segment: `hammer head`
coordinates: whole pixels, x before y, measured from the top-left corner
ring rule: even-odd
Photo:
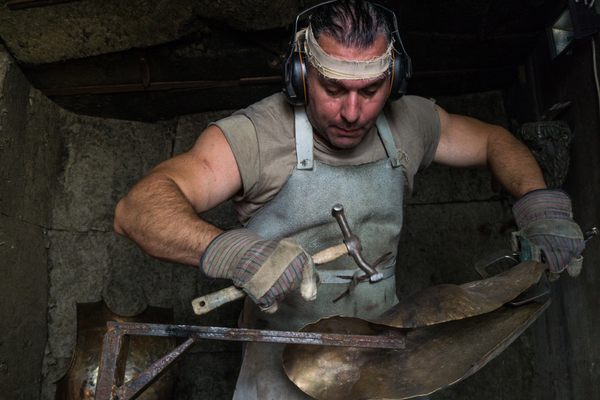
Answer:
[[[362,246],[359,238],[352,233],[344,213],[344,207],[340,204],[335,204],[332,209],[332,214],[338,223],[342,232],[344,238],[344,242],[347,246],[348,252],[352,257],[360,268],[369,276],[369,280],[372,284],[383,279],[383,274],[379,272],[362,258]]]
[[[372,284],[373,283],[377,282],[383,279],[383,274],[379,272],[377,272],[374,274],[369,276],[369,280]]]

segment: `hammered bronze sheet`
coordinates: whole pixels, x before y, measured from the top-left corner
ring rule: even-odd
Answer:
[[[373,322],[400,328],[414,328],[467,318],[494,311],[515,298],[521,293],[538,282],[546,266],[533,260],[519,264],[504,272],[489,278],[458,285],[447,284],[434,286],[423,290],[397,304]]]
[[[545,303],[532,303],[517,307],[504,306],[493,312],[470,318],[414,329],[406,329],[406,350],[393,350],[325,347],[302,345],[286,345],[283,356],[284,368],[289,378],[302,390],[309,395],[320,400],[406,399],[429,394],[459,381],[474,373],[501,352],[533,322],[549,304],[549,300]],[[316,332],[340,332],[353,333],[353,320],[341,317],[332,317],[307,326],[302,330]],[[358,326],[358,333],[363,332],[365,328],[364,322]],[[398,330],[392,327],[394,335]]]

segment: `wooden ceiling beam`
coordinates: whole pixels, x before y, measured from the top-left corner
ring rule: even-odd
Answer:
[[[26,9],[43,7],[52,6],[59,4],[82,1],[80,0],[14,0],[6,3],[6,7],[10,10],[13,11]]]

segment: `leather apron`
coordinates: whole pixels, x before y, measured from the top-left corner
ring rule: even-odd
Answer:
[[[343,238],[340,228],[331,214],[332,205],[342,203],[351,230],[361,239],[364,258],[371,263],[387,252],[393,253],[393,261],[377,268],[387,278],[374,284],[365,281],[358,284],[351,293],[334,303],[334,299],[347,288],[351,277],[362,273],[349,255],[318,267],[320,282],[316,301],[310,302],[304,301],[298,292],[290,293],[279,306],[278,311],[272,315],[260,312],[253,302],[246,299],[241,326],[274,330],[297,330],[326,316],[338,315],[374,318],[397,303],[394,274],[397,249],[402,220],[405,178],[404,167],[398,159],[398,151],[385,116],[381,114],[377,121],[377,129],[389,159],[355,166],[329,166],[313,159],[313,131],[303,108],[297,107],[295,111],[295,129],[297,164],[293,172],[276,197],[255,214],[246,227],[269,239],[293,238],[311,254],[342,242]],[[283,344],[249,343],[244,348],[244,357],[233,400],[248,400],[311,399],[287,379],[282,366]]]

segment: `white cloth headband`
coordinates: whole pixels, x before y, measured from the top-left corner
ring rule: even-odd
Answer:
[[[314,36],[310,25],[297,33],[297,43],[301,44],[304,43],[304,51],[306,52],[309,62],[325,77],[338,80],[350,80],[371,79],[381,77],[389,68],[392,55],[393,44],[391,40],[387,49],[382,55],[369,60],[346,60],[334,57],[326,53],[320,46]],[[304,35],[304,40],[301,39]]]

